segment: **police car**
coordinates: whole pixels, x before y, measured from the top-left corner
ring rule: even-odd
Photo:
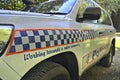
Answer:
[[[26,7],[21,11],[0,10],[0,79],[3,80],[79,80],[79,76],[81,76],[83,72],[89,68],[93,65],[98,62],[102,65],[106,67],[110,67],[113,59],[113,57],[115,54],[115,30],[112,23],[111,19],[107,12],[101,7],[98,4],[91,0],[50,0],[39,4],[35,6],[30,6],[32,5],[34,1],[30,0],[23,0],[26,5]]]

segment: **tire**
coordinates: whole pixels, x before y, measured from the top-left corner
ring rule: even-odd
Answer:
[[[113,61],[113,52],[114,54],[113,49],[114,48],[112,44],[108,54],[106,55],[108,56],[106,56],[100,60],[100,64],[105,67],[110,67]]]
[[[35,67],[31,70],[24,76],[22,80],[71,80],[70,77],[69,73],[66,68],[65,68],[61,65],[56,63],[50,62],[45,62]]]

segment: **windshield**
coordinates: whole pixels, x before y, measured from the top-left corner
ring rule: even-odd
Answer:
[[[77,0],[49,0],[49,1],[42,3],[36,6],[33,10],[33,12],[35,12],[47,14],[65,14],[69,13],[72,9],[76,1]],[[32,10],[31,9],[31,11],[32,11]]]

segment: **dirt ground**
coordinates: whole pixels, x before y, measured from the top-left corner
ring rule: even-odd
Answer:
[[[102,66],[98,64],[94,66],[88,70],[82,75],[80,80],[120,80],[120,50],[118,51],[116,51],[116,55],[114,57],[113,61],[112,66],[108,68],[102,67]]]

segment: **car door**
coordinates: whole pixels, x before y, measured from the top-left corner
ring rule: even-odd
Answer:
[[[97,44],[92,46],[95,47],[99,48],[98,49],[97,54],[98,52],[99,58],[101,58],[108,53],[109,47],[108,48],[109,44],[110,40],[109,42],[109,36],[112,32],[112,30],[111,30],[113,25],[112,24],[111,18],[110,17],[106,11],[102,8],[99,6],[97,6],[99,5],[95,3],[93,4],[97,7],[100,7],[101,9],[101,16],[97,21],[97,23],[96,23],[98,27],[94,28],[96,30],[98,37],[99,38],[94,39],[94,42]]]
[[[105,48],[108,42],[108,37],[107,39],[105,25],[104,26],[98,23],[98,19],[94,20],[96,19],[92,19],[93,16],[89,16],[92,18],[90,19],[84,19],[84,14],[86,9],[89,8],[93,7],[94,9],[94,6],[97,10],[96,4],[94,4],[94,3],[90,1],[86,2],[87,1],[83,1],[80,3],[80,7],[77,15],[76,21],[80,24],[80,30],[81,28],[83,32],[84,30],[84,34],[82,34],[83,36],[81,37],[86,38],[88,39],[82,42],[84,43],[81,45],[86,47],[83,47],[82,54],[83,54],[82,57],[82,69],[84,70],[86,69],[94,63],[98,61],[101,57],[103,54]]]

